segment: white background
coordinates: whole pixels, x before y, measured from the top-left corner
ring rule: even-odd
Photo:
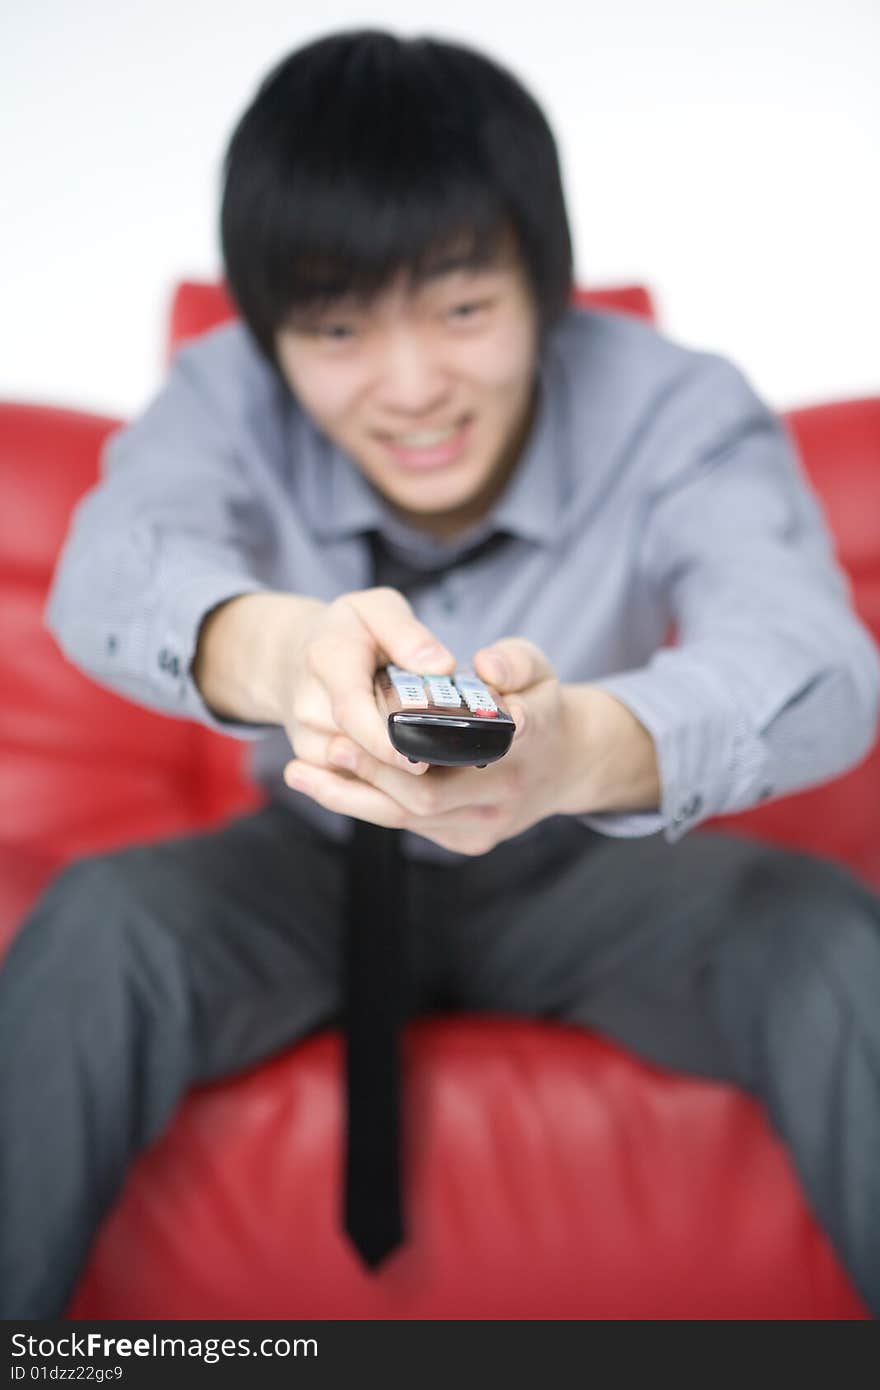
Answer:
[[[3,114],[0,178],[0,395],[129,415],[140,409],[161,382],[164,326],[170,290],[177,278],[218,276],[217,212],[220,162],[231,128],[267,69],[293,47],[333,29],[367,25],[470,42],[511,67],[543,105],[559,142],[580,281],[595,285],[641,279],[657,293],[665,331],[686,344],[716,350],[734,359],[775,407],[880,391],[880,0],[547,0],[519,6],[467,2],[303,5],[272,0],[42,0],[7,6],[0,27],[0,98]]]

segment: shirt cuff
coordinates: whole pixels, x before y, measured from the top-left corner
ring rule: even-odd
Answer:
[[[659,651],[648,667],[591,681],[621,701],[647,729],[655,742],[661,788],[661,801],[659,811],[590,814],[579,818],[591,828],[613,836],[642,836],[663,831],[667,842],[674,843],[701,822],[719,813],[743,809],[770,792],[761,785],[767,778],[769,752],[724,687],[719,677],[679,647]]]
[[[586,814],[575,817],[584,825],[601,833],[612,837],[629,838],[643,837],[663,831],[667,824],[666,818],[659,812],[609,812]]]
[[[244,739],[263,738],[275,725],[242,721],[218,716],[207,705],[191,673],[201,623],[210,611],[223,601],[248,593],[267,592],[269,586],[249,577],[238,577],[227,572],[204,574],[179,586],[161,621],[143,631],[144,649],[140,655],[144,669],[166,708],[172,701],[176,715],[193,719],[221,733]]]

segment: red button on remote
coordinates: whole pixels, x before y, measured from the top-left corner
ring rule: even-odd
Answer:
[[[490,709],[478,708],[470,712],[478,717],[497,717],[498,712],[497,709]]]

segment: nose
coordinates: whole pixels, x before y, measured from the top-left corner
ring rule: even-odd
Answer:
[[[449,396],[449,379],[441,363],[418,332],[406,327],[400,327],[389,333],[382,356],[377,395],[379,403],[388,416],[416,420],[429,417],[441,408]]]

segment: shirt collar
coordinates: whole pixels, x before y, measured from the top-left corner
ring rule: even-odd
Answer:
[[[289,443],[301,456],[303,499],[311,528],[321,540],[332,542],[377,529],[392,540],[420,539],[432,550],[457,550],[499,529],[537,543],[552,544],[559,536],[567,489],[567,460],[564,424],[565,392],[555,338],[551,331],[538,363],[538,397],[532,427],[518,463],[502,495],[474,529],[444,545],[400,521],[349,455],[313,426],[309,430],[311,447],[302,449],[302,411],[291,411],[291,423],[297,425]]]

